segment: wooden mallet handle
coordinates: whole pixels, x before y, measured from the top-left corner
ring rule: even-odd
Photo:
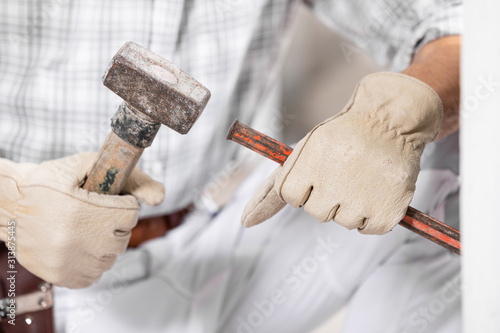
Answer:
[[[402,226],[458,254],[461,254],[460,232],[453,228],[409,206],[405,217],[398,223]],[[282,165],[294,149],[282,143],[235,120],[228,132],[227,139],[234,141]]]
[[[115,195],[119,194],[127,182],[129,177],[134,169],[145,148],[149,147],[161,125],[149,119],[140,112],[136,110],[123,101],[111,122],[111,126],[112,130],[107,137],[85,182],[83,188],[90,191],[105,194]]]

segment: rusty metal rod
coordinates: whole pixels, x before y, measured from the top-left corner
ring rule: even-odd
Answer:
[[[402,226],[458,254],[461,254],[460,232],[453,228],[409,206],[405,217],[398,223]],[[282,165],[294,149],[282,143],[235,120],[228,132],[227,139],[234,141]]]

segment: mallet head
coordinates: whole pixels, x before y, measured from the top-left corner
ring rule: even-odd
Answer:
[[[184,72],[180,68],[152,52],[133,42],[127,42],[114,56],[103,77],[104,85],[121,97],[132,107],[150,117],[152,121],[163,124],[182,134],[186,134],[198,118],[208,102],[211,94],[208,89]]]

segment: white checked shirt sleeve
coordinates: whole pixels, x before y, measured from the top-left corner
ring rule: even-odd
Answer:
[[[414,54],[421,46],[433,40],[444,36],[461,34],[463,29],[462,24],[462,14],[463,8],[461,0],[315,0],[315,12],[324,22],[360,48],[368,52],[378,64],[394,71],[401,71],[409,65]]]

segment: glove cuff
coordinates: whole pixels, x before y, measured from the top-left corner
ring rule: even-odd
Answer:
[[[393,130],[399,135],[404,136],[407,142],[412,142],[416,144],[423,144],[433,141],[439,132],[443,116],[443,106],[440,97],[430,86],[419,80],[407,75],[388,72],[381,72],[366,76],[359,84],[353,97],[352,105],[349,111],[356,114],[373,118],[386,125],[389,130]]]

